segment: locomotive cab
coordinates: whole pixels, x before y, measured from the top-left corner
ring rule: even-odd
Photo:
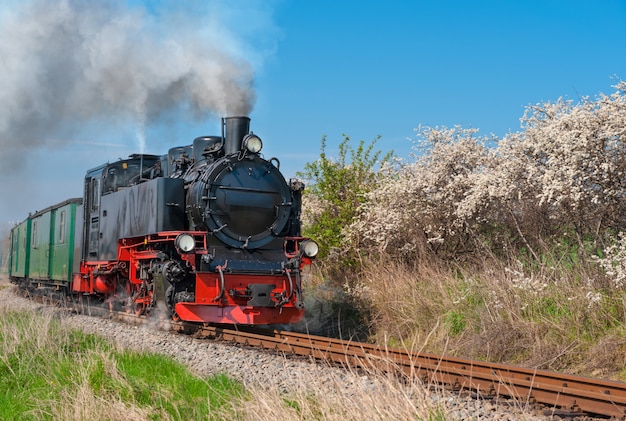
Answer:
[[[164,172],[161,166],[161,157],[157,155],[141,154],[133,154],[127,159],[105,164],[88,171],[85,180],[83,215],[85,223],[83,230],[83,259],[92,261],[117,259],[117,244],[119,239],[125,236],[143,235],[166,229],[184,229],[183,221],[182,198],[176,199],[177,195],[182,197],[182,182],[163,178]],[[180,210],[164,206],[168,198],[172,203],[179,202]],[[151,180],[156,182],[146,183]]]
[[[106,194],[117,191],[147,180],[162,176],[161,163],[160,157],[156,155],[137,154],[133,154],[128,159],[119,161],[106,165],[102,171],[102,194]]]

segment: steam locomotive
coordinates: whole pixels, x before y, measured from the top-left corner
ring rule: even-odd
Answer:
[[[302,297],[302,271],[316,256],[319,247],[315,242],[300,235],[301,195],[305,185],[294,179],[287,182],[280,171],[278,158],[264,159],[261,154],[262,144],[260,137],[249,131],[250,120],[247,116],[222,118],[222,135],[197,137],[191,145],[173,148],[165,155],[135,154],[126,159],[93,168],[86,173],[83,198],[70,199],[31,215],[11,230],[10,280],[24,288],[59,291],[74,297],[95,297],[111,308],[141,314],[157,312],[183,321],[250,325],[294,323],[302,319],[304,313]]]

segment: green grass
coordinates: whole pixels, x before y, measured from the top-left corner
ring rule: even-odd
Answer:
[[[457,311],[451,310],[445,314],[444,319],[450,335],[454,336],[458,335],[463,332],[467,326],[467,322],[464,314]]]
[[[223,374],[204,379],[194,375],[183,365],[160,355],[119,350],[102,338],[77,331],[67,331],[53,318],[25,313],[0,313],[0,420],[93,419],[137,419],[160,420],[227,419],[232,399],[246,398],[243,386]]]

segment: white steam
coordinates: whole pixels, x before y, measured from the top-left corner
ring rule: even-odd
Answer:
[[[132,122],[137,125],[137,137],[145,144],[145,126],[174,111],[181,111],[197,119],[228,115],[249,115],[254,102],[253,72],[250,64],[230,52],[232,40],[227,32],[219,26],[219,17],[205,10],[204,15],[177,9],[169,15],[148,13],[142,9],[129,7],[121,1],[51,0],[30,0],[9,3],[0,9],[0,174],[15,170],[23,151],[50,145],[50,139],[67,139],[82,126],[93,121],[105,122],[106,126]],[[54,145],[61,146],[69,141],[56,141]]]

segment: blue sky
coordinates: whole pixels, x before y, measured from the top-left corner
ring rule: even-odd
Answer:
[[[525,106],[562,97],[572,99],[612,92],[617,78],[626,78],[626,1],[419,1],[309,1],[299,0],[198,2],[148,1],[128,1],[127,6],[157,21],[172,10],[180,10],[178,28],[203,38],[210,27],[223,34],[223,49],[249,63],[254,72],[255,104],[250,114],[252,130],[263,138],[266,158],[278,156],[284,174],[289,178],[319,156],[321,136],[326,135],[330,155],[346,133],[351,139],[370,141],[380,135],[379,150],[394,150],[400,156],[409,157],[414,130],[418,125],[471,127],[499,137],[518,130]],[[22,220],[28,213],[82,193],[82,178],[87,169],[137,151],[140,126],[130,118],[118,125],[105,118],[86,119],[80,130],[49,132],[50,139],[41,148],[29,149],[21,173],[0,173],[0,222]],[[197,121],[189,119],[165,119],[145,127],[146,153],[164,153],[169,147],[190,143],[195,136],[219,133],[219,121],[213,117]],[[7,0],[0,8],[0,18],[21,2]],[[161,66],[155,50],[155,66]],[[5,29],[0,19],[0,35]]]
[[[525,106],[563,96],[576,100],[580,96],[611,92],[614,74],[623,77],[626,67],[626,1],[543,1],[538,1],[338,2],[283,2],[275,10],[275,22],[283,32],[276,55],[266,66],[259,79],[259,104],[253,116],[259,125],[271,121],[266,131],[282,138],[280,130],[305,136],[313,143],[324,133],[329,136],[329,144],[338,141],[343,132],[355,139],[372,139],[379,134],[383,137],[378,145],[406,156],[409,145],[405,140],[419,124],[473,127],[501,137],[510,131],[516,131]],[[314,154],[318,149],[299,146],[298,152]]]

